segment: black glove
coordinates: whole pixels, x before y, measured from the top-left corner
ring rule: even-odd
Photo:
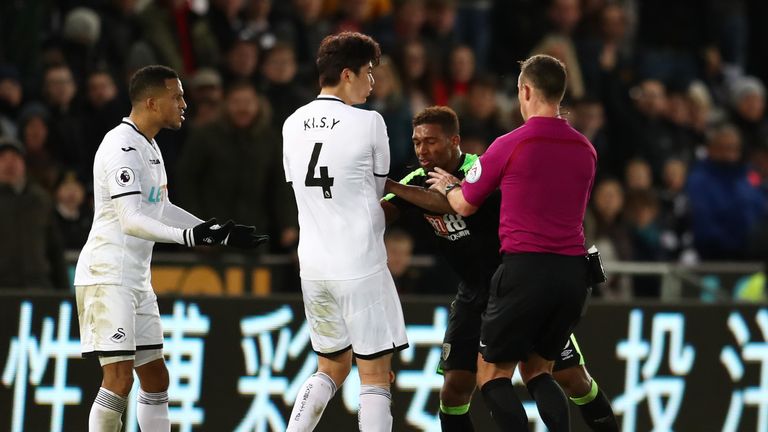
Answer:
[[[222,244],[238,248],[247,249],[251,249],[255,248],[269,240],[269,236],[256,234],[256,227],[237,224],[230,220],[226,224],[234,224],[228,235],[224,240]]]
[[[184,244],[189,247],[200,246],[209,246],[221,244],[224,239],[228,236],[234,224],[231,220],[222,226],[218,226],[216,219],[213,218],[190,229],[184,229]]]

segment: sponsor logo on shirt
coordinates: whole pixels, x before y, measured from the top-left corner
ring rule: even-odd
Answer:
[[[153,203],[159,203],[163,201],[167,191],[167,185],[162,185],[158,187],[152,186],[150,190],[148,198],[148,202]]]
[[[160,160],[158,159],[149,159],[150,164],[160,164]]]
[[[117,170],[115,179],[118,185],[122,187],[126,187],[132,185],[135,181],[135,176],[134,172],[131,168],[127,167],[122,167]]]
[[[444,215],[434,215],[424,214],[424,218],[430,223],[436,235],[444,238],[453,241],[469,236],[471,232],[467,229],[467,225],[461,215],[452,215],[448,214]]]
[[[472,166],[466,174],[465,180],[470,183],[474,183],[479,180],[482,172],[482,169],[479,157],[473,164]]]

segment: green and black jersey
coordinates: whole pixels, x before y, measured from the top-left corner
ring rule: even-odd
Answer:
[[[486,283],[500,263],[500,245],[498,234],[500,203],[500,191],[496,190],[474,214],[465,218],[459,215],[433,213],[416,206],[392,194],[388,194],[385,199],[402,211],[420,211],[433,230],[438,242],[440,250],[451,266],[464,281],[470,283]],[[429,177],[422,167],[413,171],[401,180],[401,184],[428,188],[426,181]],[[479,156],[471,154],[462,154],[458,169],[451,174],[462,180]]]

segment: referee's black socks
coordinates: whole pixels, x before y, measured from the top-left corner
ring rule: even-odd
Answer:
[[[560,387],[550,374],[545,373],[535,377],[527,382],[527,387],[528,391],[536,402],[537,407],[542,419],[550,432],[570,431],[569,407],[567,398]]]
[[[605,394],[600,389],[593,378],[590,392],[582,397],[575,398],[571,398],[572,402],[579,407],[583,418],[586,424],[595,432],[619,432],[619,427],[609,400]]]
[[[523,406],[521,402],[515,393],[510,378],[497,378],[486,383],[482,386],[481,391],[486,405],[496,425],[503,431],[528,431],[528,419]]]

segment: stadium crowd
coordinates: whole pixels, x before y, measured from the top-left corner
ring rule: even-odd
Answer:
[[[516,97],[519,61],[536,52],[560,58],[568,67],[568,88],[562,113],[595,145],[600,161],[585,226],[588,244],[597,244],[606,260],[666,261],[765,260],[768,255],[768,122],[765,110],[768,58],[763,51],[768,41],[768,3],[757,0],[317,0],[63,0],[55,2],[7,1],[0,5],[0,194],[0,286],[62,287],[62,249],[79,249],[85,242],[92,216],[91,184],[93,156],[104,134],[128,114],[127,79],[137,68],[159,62],[181,72],[189,108],[182,132],[158,135],[175,201],[194,213],[245,221],[272,235],[271,253],[292,253],[298,237],[295,203],[282,174],[280,131],[285,118],[319,92],[314,61],[322,37],[343,30],[361,31],[377,39],[385,55],[374,73],[376,84],[365,108],[379,110],[387,123],[392,159],[390,177],[399,179],[417,166],[411,139],[411,115],[432,104],[449,105],[459,113],[463,151],[480,155],[496,137],[522,124]],[[434,252],[433,242],[422,221],[404,218],[388,236],[393,272],[403,292],[419,292],[419,283],[407,277],[407,254]],[[634,296],[658,296],[658,284],[635,283]]]

